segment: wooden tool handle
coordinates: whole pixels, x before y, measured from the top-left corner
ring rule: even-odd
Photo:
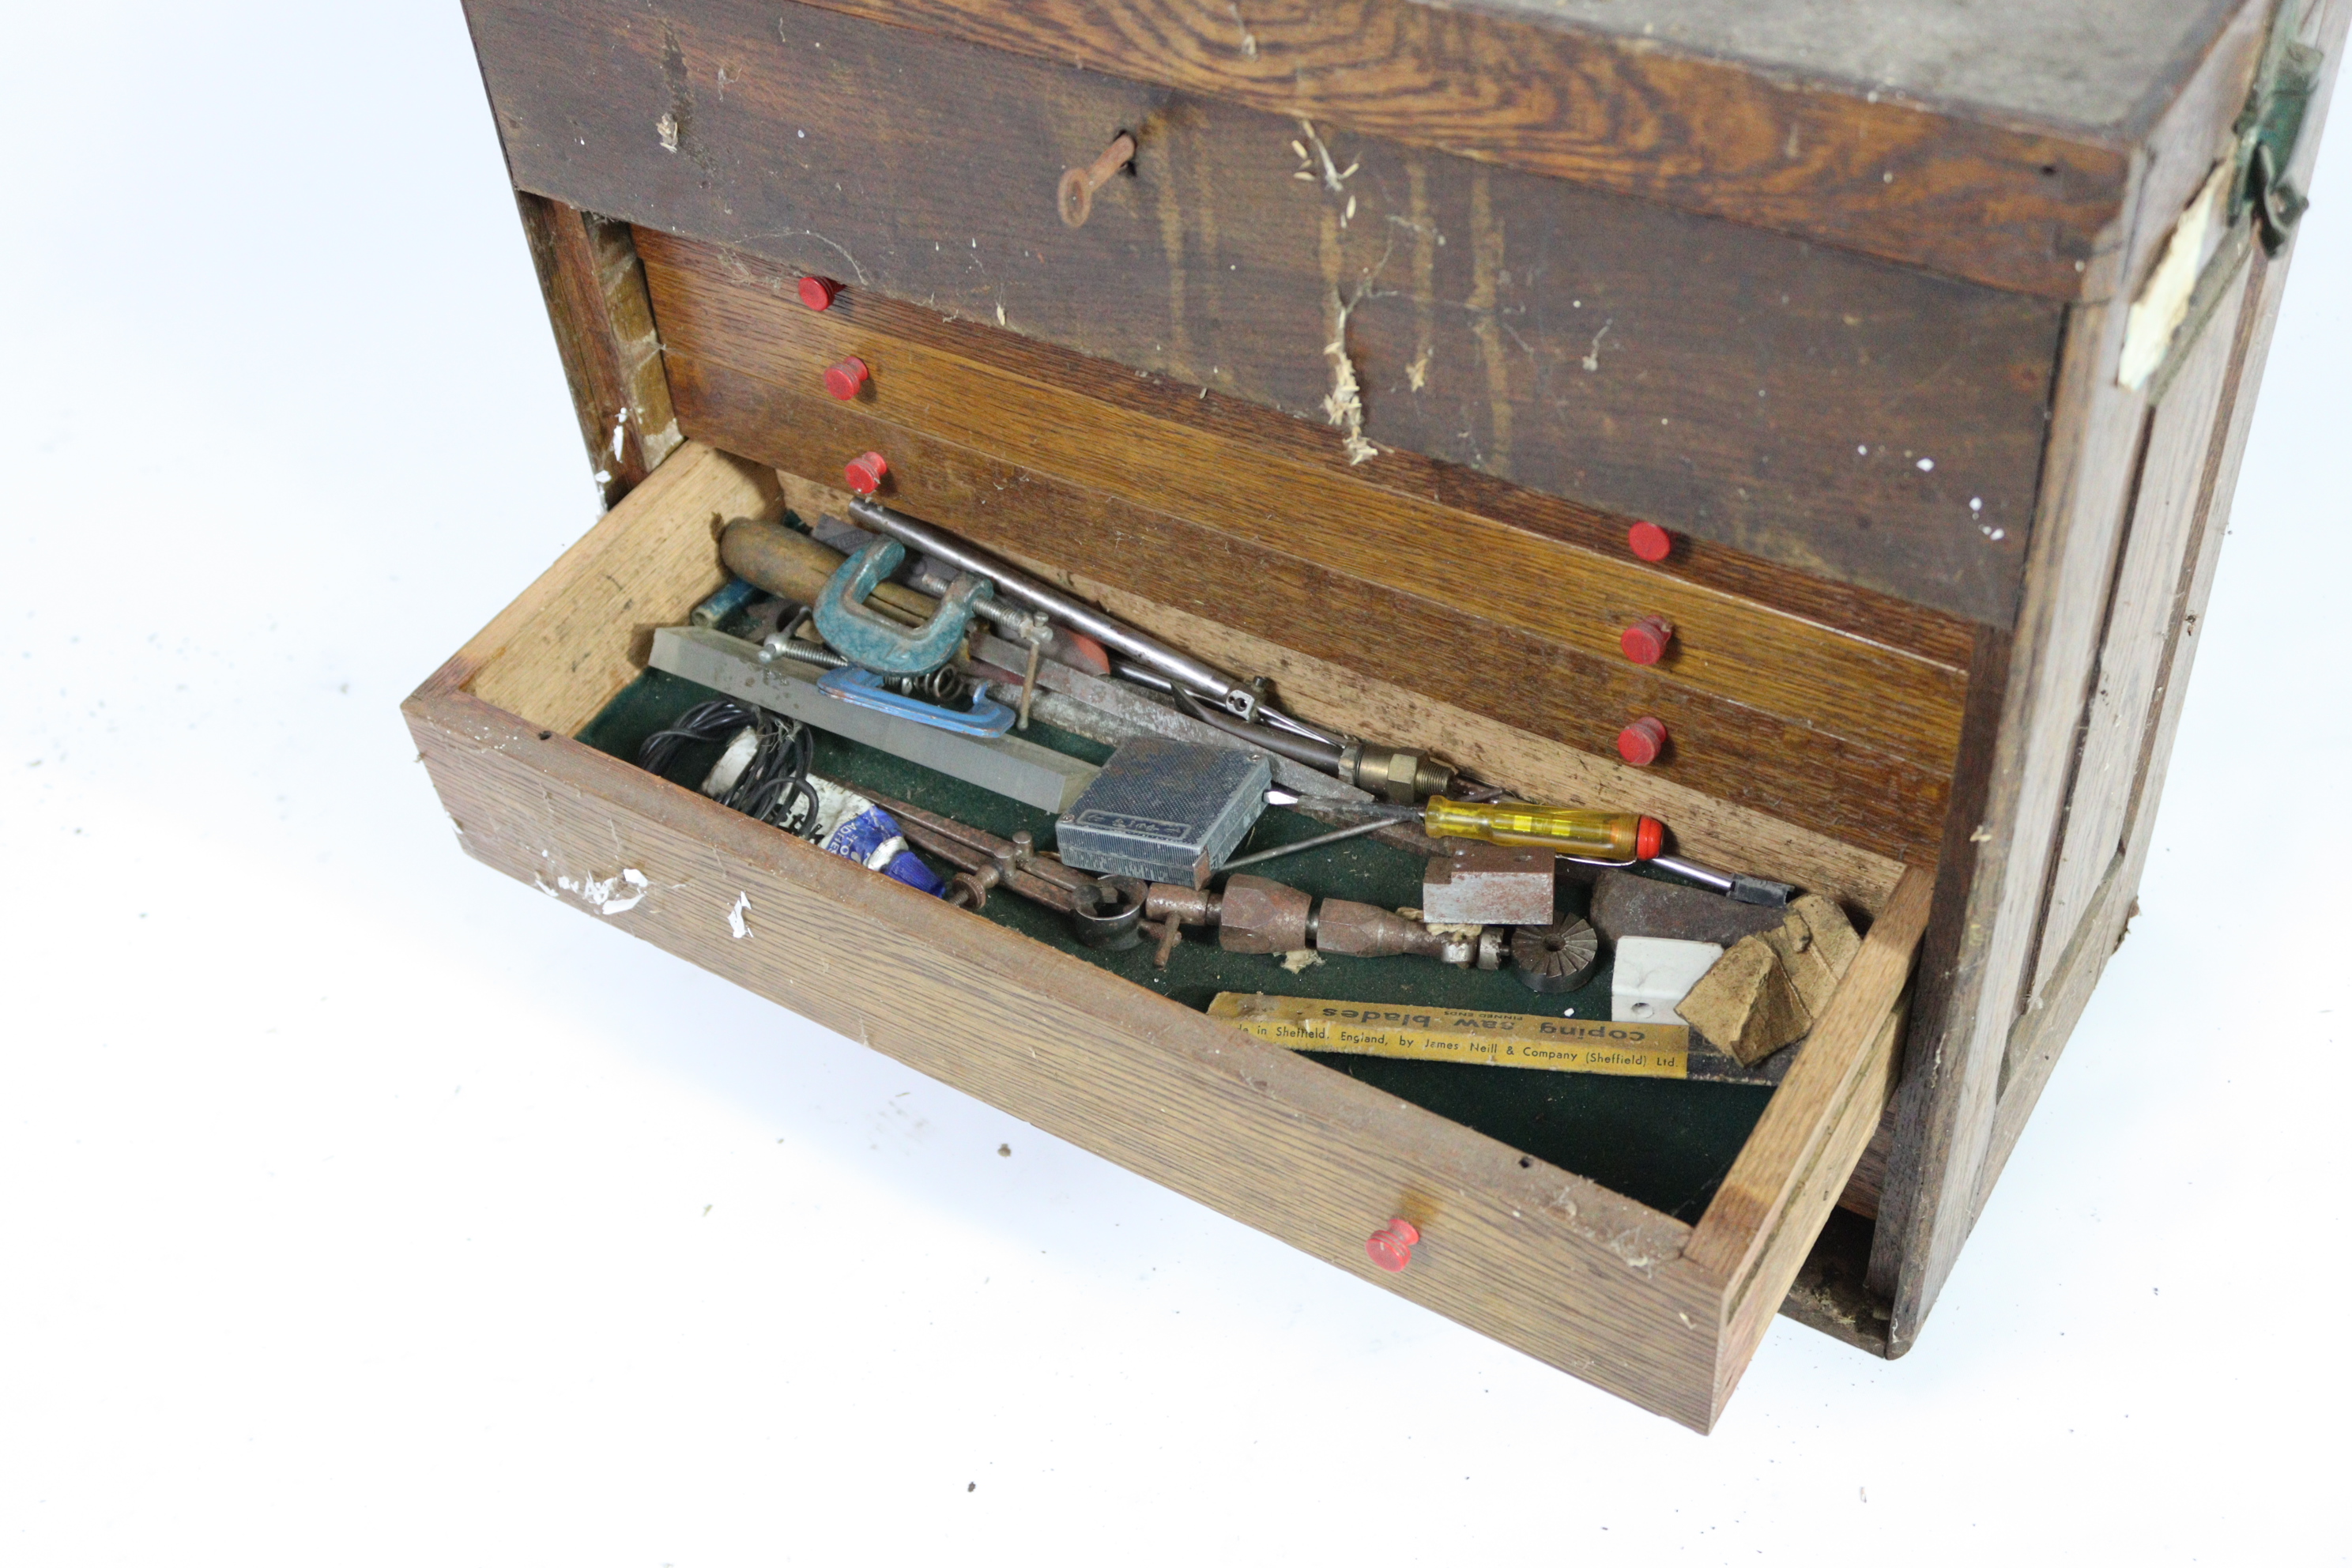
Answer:
[[[720,539],[720,558],[730,572],[768,593],[811,605],[847,557],[781,522],[745,518],[727,523]],[[938,607],[938,600],[904,585],[887,582],[877,586],[866,603],[884,613],[912,626],[927,623]]]

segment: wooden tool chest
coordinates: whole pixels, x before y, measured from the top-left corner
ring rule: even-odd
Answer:
[[[1715,0],[467,0],[477,48],[608,515],[416,693],[405,711],[444,802],[477,858],[1067,1139],[1677,1421],[1709,1427],[1777,1310],[1884,1355],[1910,1347],[2128,917],[2351,0],[1885,5],[1828,32],[1814,6]],[[1265,678],[1302,718],[1436,753],[1530,798],[1653,813],[1689,854],[1830,894],[1869,922],[1861,955],[1698,1210],[1677,1215],[740,816],[589,743],[666,627],[721,585],[715,526],[820,497],[863,452],[887,456],[888,500],[1225,668]],[[1409,1268],[1374,1269],[1365,1240],[1398,1216],[1419,1230]],[[1647,718],[1668,738],[1646,766],[1624,761],[1619,733]],[[1074,226],[1065,189],[1127,136]],[[871,374],[842,399],[823,373],[854,356]]]

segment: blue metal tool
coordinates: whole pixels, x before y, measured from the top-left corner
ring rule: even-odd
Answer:
[[[887,619],[866,606],[865,601],[904,559],[906,548],[895,539],[879,539],[856,552],[831,576],[812,608],[815,626],[824,641],[860,668],[885,673],[919,674],[937,668],[953,657],[963,641],[976,603],[993,599],[993,584],[975,574],[961,574],[949,588],[929,621],[911,629]]]
[[[985,698],[974,697],[970,712],[957,711],[887,689],[883,677],[870,670],[853,667],[830,670],[815,681],[818,689],[834,698],[955,733],[980,739],[995,739],[1007,734],[1016,717],[1011,708]]]
[[[755,585],[739,577],[732,577],[727,584],[695,608],[689,617],[691,624],[698,626],[716,627],[736,611],[743,607],[761,592]]]

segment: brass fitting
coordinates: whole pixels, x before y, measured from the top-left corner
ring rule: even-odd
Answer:
[[[1352,741],[1342,749],[1339,761],[1339,777],[1392,804],[1411,805],[1422,799],[1445,794],[1453,783],[1456,771],[1450,765],[1421,753],[1369,746],[1360,741]]]

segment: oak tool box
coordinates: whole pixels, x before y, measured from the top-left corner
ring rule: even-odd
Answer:
[[[473,35],[607,515],[407,702],[414,734],[469,853],[838,1031],[1427,1307],[1695,1428],[1713,1424],[1776,1310],[1885,1356],[1913,1344],[2130,911],[2351,0],[2011,0],[1958,8],[1905,0],[1826,19],[1793,0],[467,0]],[[1294,1052],[1209,1012],[1211,990],[1402,999],[1493,1008],[1497,976],[1416,959],[1339,960],[1299,977],[1186,936],[1172,963],[1074,943],[1041,905],[1001,894],[974,910],[850,861],[635,764],[638,745],[709,689],[648,665],[729,581],[717,537],[731,520],[841,524],[854,488],[1234,679],[1236,698],[1352,743],[1362,794],[1416,801],[1453,770],[1527,800],[1646,814],[1689,860],[1826,896],[1865,934],[1774,1088]],[[1005,878],[1050,884],[1045,806],[943,791],[918,762],[827,739],[818,766],[990,832]],[[1370,842],[1315,896],[1413,902],[1422,862]],[[1077,782],[1101,759],[1040,711],[1038,729]]]

